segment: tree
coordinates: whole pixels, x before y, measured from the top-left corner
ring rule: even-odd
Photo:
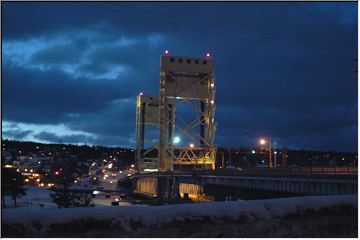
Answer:
[[[5,201],[5,195],[11,196],[11,199],[12,197],[14,203],[14,207],[17,207],[17,201],[16,201],[18,197],[21,197],[26,195],[26,190],[28,189],[23,188],[24,184],[23,183],[23,179],[22,175],[12,168],[2,168],[2,181],[3,185],[2,200],[2,205],[5,209],[6,206]]]
[[[56,192],[55,193],[50,195],[54,203],[60,208],[67,208],[71,206],[71,202],[72,200],[68,190],[69,183],[64,179],[60,182],[58,182],[61,188],[59,189],[51,189]]]
[[[69,184],[64,178],[64,180],[60,182],[60,188],[56,189],[52,189],[55,193],[50,195],[54,203],[60,208],[83,207],[91,207],[95,205],[91,203],[91,195],[87,194],[79,194],[73,193],[68,189],[69,185]]]

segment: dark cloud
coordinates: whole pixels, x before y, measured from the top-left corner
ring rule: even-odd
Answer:
[[[78,113],[95,112],[103,108],[109,102],[118,99],[134,97],[138,91],[140,83],[130,85],[127,83],[128,75],[118,77],[113,80],[102,79],[96,80],[87,79],[83,77],[76,79],[69,74],[65,73],[59,69],[50,69],[42,71],[34,69],[28,69],[15,65],[5,66],[3,75],[8,76],[9,81],[4,81],[3,86],[4,99],[5,99],[3,107],[5,120],[32,123],[57,123],[64,120],[64,116],[68,113]]]
[[[94,142],[94,138],[83,134],[60,135],[58,135],[54,133],[44,131],[35,135],[34,137],[40,140],[48,142],[53,142],[60,143],[58,142],[67,143],[83,143]]]
[[[16,129],[17,128],[3,131],[3,134],[7,136],[11,139],[17,139],[21,140],[28,136],[28,135],[33,132],[30,130],[26,130]]]
[[[54,63],[64,63],[71,64],[75,63],[79,60],[82,55],[82,53],[78,47],[72,45],[68,45],[62,44],[64,45],[56,45],[39,51],[35,53],[32,57],[32,61],[36,63],[45,63],[49,64]]]
[[[134,143],[135,120],[135,97],[140,90],[150,95],[159,95],[159,56],[164,49],[170,49],[172,54],[200,56],[209,51],[213,54],[216,65],[216,119],[219,125],[216,137],[217,145],[242,146],[252,145],[260,135],[271,135],[279,144],[299,148],[355,150],[357,145],[357,76],[354,59],[357,53],[357,3],[150,3],[7,3],[3,4],[3,114],[5,121],[44,124],[64,124],[68,129],[90,134],[87,140],[106,145],[130,145]],[[73,142],[80,139],[80,135],[42,132],[38,139],[53,141],[60,137]]]

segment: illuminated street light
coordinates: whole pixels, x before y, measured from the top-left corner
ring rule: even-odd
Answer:
[[[254,150],[252,150],[252,154],[255,154],[257,152]]]
[[[173,141],[174,144],[176,144],[180,142],[180,138],[177,136],[176,136]]]
[[[194,148],[194,144],[192,143],[188,146],[190,146],[190,148]]]
[[[272,142],[270,138],[265,139],[263,138],[261,139],[260,139],[259,143],[264,146],[264,145],[268,144],[269,150],[269,167],[271,168],[273,167],[272,156]],[[276,166],[276,153],[275,155],[275,168]]]

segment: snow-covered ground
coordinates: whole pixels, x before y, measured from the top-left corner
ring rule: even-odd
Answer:
[[[50,195],[54,193],[54,192],[45,188],[33,186],[28,186],[24,187],[27,188],[26,195],[20,198],[17,198],[17,202],[18,208],[40,208],[38,207],[47,208],[57,208],[56,204],[54,204]],[[111,206],[111,202],[116,198],[120,198],[121,196],[113,195],[109,198],[105,198],[105,194],[100,194],[93,198],[92,201],[96,207],[101,206]],[[13,208],[13,199],[9,196],[5,196],[6,208]],[[71,189],[94,189],[92,188],[85,188],[81,186],[75,186]],[[131,204],[125,202],[120,202],[120,206],[126,206]],[[116,188],[105,187],[103,189],[114,189]],[[106,186],[105,184],[100,186]]]
[[[97,196],[96,194],[94,198],[92,198],[92,201],[95,205],[95,207],[107,206],[111,206],[111,202],[115,200],[117,197],[117,199],[121,199],[120,195],[112,194],[110,198],[105,198],[105,194],[98,194]],[[121,206],[126,206],[131,205],[130,203],[126,202],[124,202],[120,201],[119,204]]]
[[[71,224],[69,226],[73,226],[70,222],[77,219],[97,219],[97,221],[108,220],[114,225],[120,230],[131,233],[129,236],[142,236],[134,234],[134,223],[144,232],[157,228],[169,227],[174,228],[173,223],[190,222],[190,228],[194,227],[192,221],[196,223],[200,223],[203,229],[209,221],[208,229],[213,224],[217,227],[236,226],[241,220],[241,224],[255,224],[258,228],[260,223],[271,224],[286,216],[293,214],[300,214],[310,210],[315,212],[325,208],[330,208],[336,205],[349,205],[357,208],[357,195],[343,195],[341,196],[312,196],[274,199],[243,201],[217,202],[198,204],[186,204],[155,206],[126,206],[86,208],[50,209],[31,208],[27,209],[21,208],[3,210],[3,223],[7,224],[16,223],[20,223],[31,228],[32,222],[38,222],[43,229],[53,228],[53,224]],[[212,231],[211,227],[203,233],[206,235],[206,231]],[[341,216],[341,211],[338,219],[348,216]],[[224,222],[229,222],[228,226]],[[78,220],[75,224],[79,224]]]
[[[52,193],[54,193],[46,188],[31,186],[26,186],[27,192],[26,190],[26,195],[21,197],[22,198],[17,198],[17,204],[20,208],[24,207],[28,208],[29,207],[40,207],[40,204],[41,205],[46,208],[56,208],[56,204],[52,202],[50,195]],[[12,208],[13,206],[13,201],[11,197],[9,196],[5,196],[5,201],[8,208]]]

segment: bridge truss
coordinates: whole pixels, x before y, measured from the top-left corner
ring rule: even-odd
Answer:
[[[218,150],[214,144],[216,125],[214,118],[215,114],[215,72],[212,58],[208,53],[205,58],[182,57],[171,56],[167,53],[160,57],[160,92],[159,97],[146,97],[141,94],[137,98],[136,151],[136,161],[139,173],[146,171],[171,171],[175,168],[192,168],[215,169],[216,151]],[[146,141],[146,126],[150,124],[158,126],[158,141],[149,141],[153,144],[147,148],[143,146]],[[156,156],[146,156],[151,152],[156,152]],[[149,111],[149,101],[154,109]],[[184,105],[187,110],[182,112]]]

